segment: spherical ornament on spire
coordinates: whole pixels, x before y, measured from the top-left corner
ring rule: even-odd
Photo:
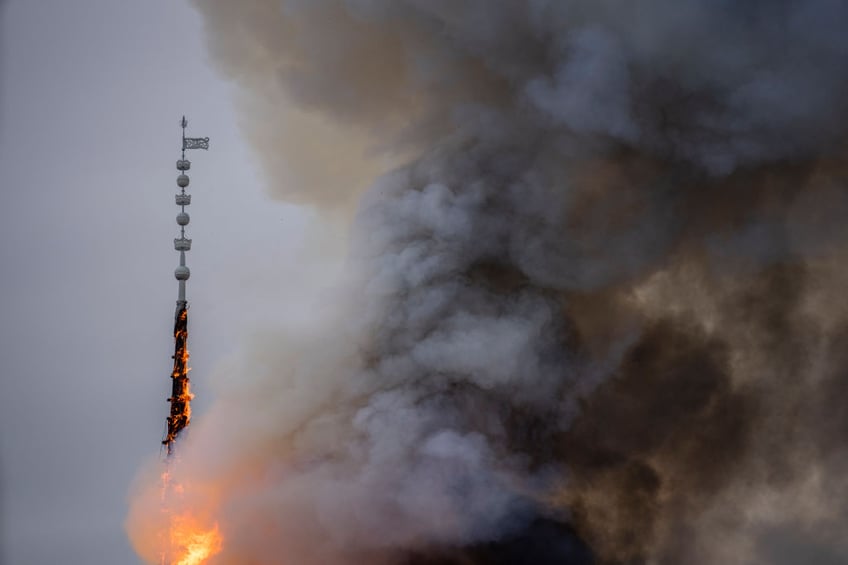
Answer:
[[[180,212],[176,217],[176,221],[178,225],[183,226],[185,226],[189,224],[190,219],[189,215],[185,212]]]
[[[184,265],[181,265],[176,268],[174,272],[175,278],[179,281],[185,281],[189,279],[190,275],[190,271],[188,267]]]
[[[177,178],[177,184],[180,188],[184,188],[188,186],[189,184],[189,178],[188,176],[184,174],[180,174]]]

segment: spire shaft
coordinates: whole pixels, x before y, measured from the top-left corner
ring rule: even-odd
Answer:
[[[175,277],[178,282],[178,296],[176,306],[174,332],[175,345],[174,364],[171,376],[172,380],[172,392],[168,400],[170,404],[170,413],[167,419],[167,429],[166,436],[162,443],[166,447],[168,456],[172,453],[174,444],[180,432],[190,424],[191,410],[190,402],[193,396],[190,390],[188,359],[188,302],[186,296],[186,284],[191,272],[186,264],[186,252],[191,250],[191,239],[185,238],[185,229],[191,219],[185,209],[191,202],[191,195],[186,193],[186,188],[189,184],[189,178],[186,173],[190,168],[190,162],[185,157],[185,150],[190,149],[208,149],[209,138],[186,138],[185,131],[188,123],[184,115],[180,121],[182,132],[181,159],[177,161],[178,176],[176,181],[180,191],[175,197],[175,202],[181,208],[175,220],[180,227],[180,237],[174,239],[175,250],[180,252],[179,265],[175,270]]]

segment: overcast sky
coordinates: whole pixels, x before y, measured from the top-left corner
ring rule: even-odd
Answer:
[[[6,565],[109,565],[137,563],[123,530],[128,487],[141,462],[157,453],[165,422],[172,348],[171,333],[177,286],[172,274],[178,259],[171,240],[177,235],[174,162],[179,156],[179,117],[188,115],[190,136],[211,136],[211,151],[191,153],[191,222],[188,231],[195,244],[187,259],[193,273],[187,291],[192,306],[190,344],[197,411],[201,412],[211,396],[203,381],[245,337],[297,309],[297,301],[276,301],[280,289],[305,275],[295,263],[308,217],[304,211],[266,199],[262,179],[239,131],[234,111],[234,89],[217,75],[206,57],[201,18],[182,0],[117,1],[113,0],[11,0],[2,17],[2,97],[0,103],[0,452],[1,564]]]

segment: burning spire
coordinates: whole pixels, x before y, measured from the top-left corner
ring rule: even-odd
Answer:
[[[186,188],[189,184],[189,178],[186,173],[190,168],[190,161],[185,158],[185,150],[190,149],[208,149],[209,138],[186,138],[185,131],[188,123],[184,115],[180,122],[182,130],[182,146],[181,157],[175,165],[180,173],[177,178],[177,184],[181,192],[175,196],[175,200],[181,211],[175,219],[180,227],[180,237],[174,239],[175,249],[180,252],[180,262],[174,273],[179,285],[175,316],[174,334],[175,342],[174,365],[172,373],[172,393],[168,400],[170,404],[170,414],[167,419],[167,433],[162,443],[166,446],[168,455],[172,453],[173,445],[181,431],[189,425],[191,417],[190,401],[194,397],[190,390],[190,385],[188,361],[189,355],[187,347],[188,337],[188,303],[186,297],[186,282],[190,276],[190,271],[186,264],[185,253],[191,249],[192,240],[185,237],[185,227],[191,219],[185,209],[191,202],[191,195],[186,193]]]

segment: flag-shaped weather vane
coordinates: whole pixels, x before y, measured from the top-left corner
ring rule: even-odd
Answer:
[[[201,138],[187,138],[185,135],[185,129],[189,123],[183,115],[180,123],[182,130],[182,141],[183,161],[185,158],[184,152],[188,149],[201,149],[208,150],[209,146],[209,137]]]
[[[192,240],[185,237],[185,229],[191,219],[185,209],[191,202],[191,195],[186,193],[186,188],[189,184],[189,178],[186,173],[190,168],[190,161],[185,158],[185,151],[189,149],[209,149],[209,138],[194,138],[186,137],[185,132],[188,123],[184,115],[179,123],[182,129],[182,146],[181,157],[175,165],[178,171],[177,184],[181,192],[175,195],[176,204],[182,209],[175,219],[180,227],[180,237],[174,239],[174,247],[180,254],[179,266],[175,270],[175,276],[179,285],[174,328],[175,345],[174,364],[172,374],[172,393],[170,399],[170,414],[167,419],[167,429],[166,436],[162,443],[166,447],[168,456],[172,453],[175,441],[182,430],[189,425],[191,417],[190,401],[194,397],[190,390],[190,384],[188,363],[189,355],[187,347],[188,337],[188,303],[186,297],[186,282],[190,276],[190,269],[186,266],[185,253],[191,249]]]

